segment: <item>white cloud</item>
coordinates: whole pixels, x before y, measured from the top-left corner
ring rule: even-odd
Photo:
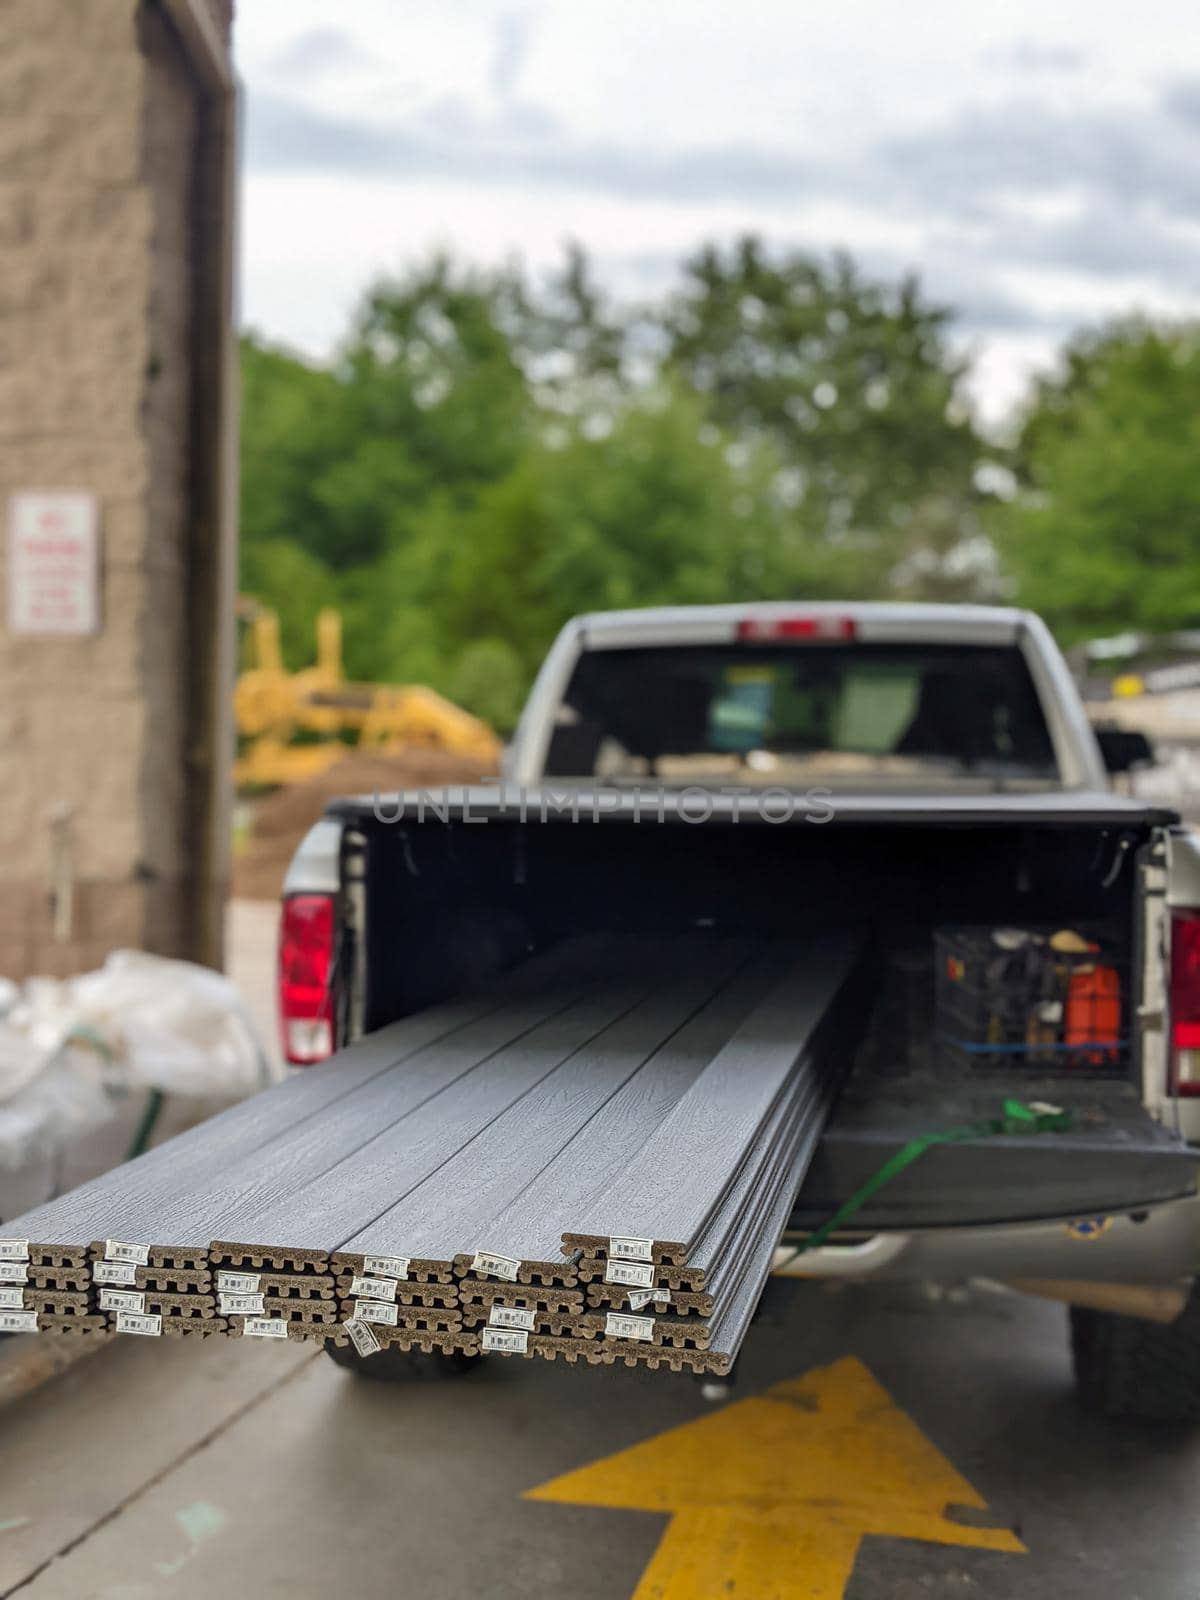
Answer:
[[[797,6],[793,0],[653,0],[576,0],[556,5],[518,0],[361,0],[333,12],[323,0],[255,0],[239,9],[236,44],[248,99],[243,302],[249,323],[317,354],[329,349],[365,281],[445,245],[491,263],[518,254],[536,267],[555,259],[566,236],[583,241],[613,285],[635,295],[659,287],[675,259],[702,240],[753,228],[775,243],[854,250],[873,271],[921,270],[933,293],[963,306],[963,334],[979,351],[978,391],[994,411],[1071,323],[1137,302],[1169,313],[1195,310],[1200,287],[1194,245],[1200,234],[1200,77],[1181,84],[1178,44],[1193,20],[1181,0],[1144,0],[1135,17],[1113,1],[927,0],[915,11],[879,0],[844,0],[836,7]]]

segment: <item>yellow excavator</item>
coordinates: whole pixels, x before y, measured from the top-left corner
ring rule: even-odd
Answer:
[[[347,683],[342,662],[342,618],[333,608],[321,609],[316,620],[316,664],[293,673],[283,665],[278,614],[245,596],[239,602],[239,620],[248,628],[250,665],[238,675],[233,701],[240,744],[234,779],[239,787],[268,787],[300,782],[326,769],[353,748],[389,755],[415,750],[435,750],[479,760],[482,770],[494,770],[501,744],[491,727],[426,686]]]

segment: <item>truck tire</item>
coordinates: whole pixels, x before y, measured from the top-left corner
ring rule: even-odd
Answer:
[[[339,1346],[330,1343],[325,1346],[326,1354],[337,1364],[364,1378],[388,1382],[409,1382],[421,1380],[442,1380],[462,1377],[474,1369],[481,1357],[458,1351],[441,1355],[415,1350],[407,1351],[388,1346],[369,1356],[361,1356],[351,1345]]]
[[[1200,1423],[1200,1293],[1194,1288],[1182,1315],[1171,1324],[1161,1324],[1080,1307],[1071,1307],[1070,1319],[1073,1366],[1077,1394],[1085,1408],[1108,1417]]]

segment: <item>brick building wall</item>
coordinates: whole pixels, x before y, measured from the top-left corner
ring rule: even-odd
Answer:
[[[9,496],[21,490],[82,490],[98,496],[101,534],[101,627],[92,636],[57,639],[0,633],[0,975],[86,970],[118,944],[200,956],[194,902],[221,893],[210,856],[197,868],[191,673],[199,656],[193,593],[199,537],[219,537],[211,518],[198,535],[194,511],[213,461],[197,458],[193,420],[202,405],[219,406],[197,358],[199,299],[214,271],[204,252],[227,248],[219,230],[200,227],[221,157],[210,99],[168,5],[154,0],[0,0],[0,514],[0,581],[7,582]],[[228,43],[229,6],[205,0],[218,40]],[[55,928],[55,894],[70,878],[70,900]]]

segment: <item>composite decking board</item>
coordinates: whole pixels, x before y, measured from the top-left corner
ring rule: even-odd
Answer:
[[[761,1188],[776,1181],[780,1172],[792,1161],[794,1144],[811,1121],[819,1134],[831,1102],[834,1071],[795,1073],[750,1150],[735,1184],[730,1186],[696,1247],[697,1259],[682,1267],[657,1262],[654,1267],[654,1287],[668,1287],[672,1305],[680,1303],[681,1294],[686,1308],[700,1311],[706,1321],[720,1309],[739,1270],[739,1252],[752,1242],[756,1211],[761,1208]],[[602,1257],[584,1257],[576,1264],[580,1279],[586,1283],[592,1273],[602,1276],[608,1262]],[[608,1288],[613,1292],[612,1308],[629,1310],[627,1287],[592,1282],[590,1289]],[[656,1314],[662,1309],[651,1303],[642,1314]]]
[[[745,1045],[747,1029],[778,996],[780,984],[767,994],[761,980],[770,956],[754,951],[759,989],[737,1015],[714,1027],[715,1009],[723,999],[727,1006],[740,978],[729,946],[720,954],[711,941],[685,957],[697,964],[683,978],[668,979],[683,953],[672,945],[670,957],[656,962],[642,952],[645,968],[636,978],[591,977],[566,984],[575,999],[555,1010],[565,991],[561,982],[538,991],[539,1022],[488,1058],[489,1063],[529,1048],[528,1039],[539,1034],[547,1048],[542,1071],[513,1100],[512,1086],[496,1086],[497,1100],[478,1105],[479,1061],[464,1074],[469,1092],[447,1094],[427,1128],[424,1159],[442,1158],[408,1194],[426,1208],[442,1193],[437,1213],[439,1227],[464,1216],[518,1214],[522,1191],[535,1191],[540,1177],[555,1167],[563,1174],[575,1165],[570,1149],[582,1160],[588,1141],[580,1135],[589,1125],[594,1133],[605,1125],[602,1113],[653,1061],[671,1061],[671,1048],[704,1023],[710,1030],[705,1048],[711,1059],[680,1088],[652,1101],[666,1125],[738,1039]],[[566,1359],[619,1360],[677,1369],[722,1370],[732,1361],[759,1296],[784,1217],[824,1120],[833,1070],[823,1050],[814,1050],[813,1027],[796,1021],[794,1002],[788,1006],[793,1062],[743,1150],[741,1162],[726,1180],[703,1228],[688,1242],[690,1267],[660,1262],[658,1272],[682,1279],[711,1268],[711,1314],[704,1319],[712,1347],[678,1362],[678,1347],[640,1349],[636,1342],[553,1337],[539,1354],[562,1353]],[[350,1203],[344,1195],[347,1156],[318,1179],[319,1197],[309,1179],[286,1202],[310,1220],[315,1209]],[[628,1004],[598,1023],[582,1045],[567,1049],[555,1030],[607,994],[610,1000],[623,991]],[[295,1256],[298,1271],[325,1272],[332,1240],[309,1243],[292,1231],[280,1239],[278,1249]],[[407,1115],[367,1139],[381,1179],[395,1187],[395,1161],[384,1161],[384,1144],[411,1120]],[[360,1247],[368,1253],[409,1255],[412,1241],[368,1239]],[[644,1126],[622,1135],[638,1161],[659,1135]],[[598,1154],[595,1169],[585,1176],[589,1194],[611,1189],[610,1172]],[[300,1334],[290,1318],[287,1338],[326,1336],[320,1325]],[[601,1358],[576,1349],[578,1344],[600,1342],[610,1347]],[[713,1139],[697,1132],[703,1163],[711,1162]],[[214,1263],[225,1249],[240,1264],[241,1245],[213,1246]],[[477,1237],[468,1243],[503,1251],[498,1240]],[[516,1146],[515,1165],[507,1171],[498,1157]],[[628,952],[605,970],[628,973]],[[340,1240],[341,1250],[352,1253],[361,1232]],[[689,1340],[695,1335],[664,1327],[664,1337]],[[499,1285],[499,1292],[521,1297],[522,1287]],[[837,984],[832,985],[821,1012],[828,1015]],[[212,1220],[211,1194],[205,1193],[206,1227]],[[752,1052],[744,1052],[741,1060],[754,1077]],[[652,1194],[659,1195],[665,1179],[659,1170]],[[471,1169],[484,1175],[481,1190],[472,1179]],[[542,1193],[550,1196],[553,1177],[544,1179]],[[508,1195],[498,1211],[494,1205],[502,1190]],[[192,1320],[197,1332],[208,1324],[200,1317]],[[221,1229],[231,1235],[241,1231],[228,1223]],[[288,1315],[288,1305],[267,1308]],[[531,1290],[527,1299],[536,1304],[539,1292]],[[390,1217],[400,1208],[392,1204],[384,1213]],[[579,1328],[594,1336],[593,1323]],[[564,1335],[569,1326],[558,1311]],[[477,1118],[490,1107],[495,1115]],[[327,1181],[337,1168],[338,1182]],[[530,1146],[520,1160],[522,1142]]]
[[[633,1300],[636,1290],[628,1286],[608,1285],[598,1281],[587,1284],[586,1297],[588,1310],[615,1310],[640,1314],[673,1315],[692,1313],[706,1318],[712,1310],[712,1296],[705,1291],[673,1291],[664,1307],[653,1302],[639,1306]]]
[[[433,1306],[450,1306],[460,1304],[457,1284],[399,1283],[391,1302],[400,1307]],[[360,1298],[371,1298],[371,1296],[354,1294],[348,1288],[338,1294],[336,1303],[340,1306],[348,1305]]]
[[[524,1358],[561,1359],[572,1365],[582,1361],[590,1365],[607,1365],[646,1366],[653,1370],[665,1369],[675,1372],[726,1374],[732,1367],[731,1358],[710,1350],[702,1351],[669,1344],[655,1344],[629,1340],[585,1338],[532,1334]]]
[[[815,1109],[806,1111],[806,1098],[792,1094],[759,1137],[736,1187],[727,1192],[705,1238],[710,1245],[706,1252],[707,1268],[703,1289],[694,1291],[695,1298],[704,1302],[696,1325],[708,1325],[719,1315],[740,1275],[744,1252],[752,1245],[757,1220],[764,1203],[763,1196],[771,1193],[794,1163],[796,1142],[803,1136],[807,1116],[816,1115]],[[665,1309],[650,1303],[642,1314],[663,1317],[679,1316],[675,1308],[679,1290],[673,1290],[670,1303]],[[606,1285],[611,1291],[621,1292],[618,1285]]]
[[[745,1216],[754,1211],[764,1184],[771,1181],[777,1169],[787,1163],[791,1151],[808,1136],[811,1127],[823,1128],[834,1099],[836,1083],[849,1072],[849,1059],[823,1050],[806,1062],[806,1070],[796,1074],[792,1090],[780,1101],[690,1252],[688,1266],[705,1272],[705,1287],[711,1287],[718,1269],[745,1230]]]
[[[402,1316],[395,1325],[376,1323],[370,1324],[377,1336],[386,1328],[395,1333],[431,1332],[438,1333],[454,1333],[464,1331],[464,1324],[457,1310],[446,1312],[433,1308],[414,1308],[414,1314],[406,1317]],[[348,1312],[346,1317],[338,1322],[324,1327],[321,1331],[328,1341],[336,1345],[344,1345],[350,1341],[346,1325],[352,1319]]]
[[[828,1111],[828,1098],[819,1101],[809,1100],[795,1111],[786,1128],[779,1131],[769,1159],[756,1163],[753,1184],[725,1232],[722,1250],[714,1257],[706,1285],[712,1296],[712,1307],[702,1321],[709,1331],[708,1346],[731,1353],[721,1341],[730,1311],[740,1303],[746,1278],[765,1251],[768,1267],[782,1230],[782,1224],[771,1231],[774,1212],[782,1188],[794,1196],[815,1148]]]
[[[214,1279],[214,1293],[257,1292],[276,1298],[335,1299],[337,1292],[337,1284],[332,1274],[303,1275],[265,1272],[257,1275],[259,1281],[256,1291],[244,1291],[224,1289]]]
[[[814,1098],[810,1074],[795,1076],[755,1140],[734,1183],[730,1185],[697,1243],[694,1256],[683,1268],[657,1262],[654,1271],[654,1286],[668,1290],[673,1305],[681,1292],[678,1284],[688,1285],[682,1292],[704,1302],[699,1308],[706,1319],[715,1313],[725,1289],[739,1268],[739,1255],[765,1186],[770,1185],[792,1160],[795,1140],[801,1135],[807,1116],[816,1116],[823,1124],[829,1097]],[[620,1294],[622,1286],[602,1283],[607,1261],[603,1256],[584,1256],[577,1265],[582,1280]],[[657,1309],[648,1305],[647,1315]]]
[[[6,1235],[88,1246],[102,1229],[108,1237],[122,1237],[115,1218],[124,1216],[126,1228],[153,1214],[165,1193],[203,1184],[213,1171],[275,1146],[292,1131],[328,1114],[330,1109],[431,1046],[512,1005],[514,999],[539,990],[564,972],[591,963],[605,946],[590,938],[571,941],[533,958],[488,983],[478,993],[404,1018],[347,1047],[326,1063],[306,1069],[60,1197],[3,1224]]]
[[[362,1126],[351,1150],[330,1161],[328,1148],[316,1175],[308,1176],[319,1157],[305,1148],[293,1163],[294,1183],[277,1170],[236,1192],[210,1190],[209,1211],[224,1238],[326,1250],[341,1249],[392,1201],[429,1177],[458,1149],[573,1052],[637,1002],[657,978],[649,972],[640,978],[605,979],[564,1005],[562,989],[552,993],[524,1017],[520,1031],[453,1078],[452,1093],[425,1096],[420,1104],[379,1132]]]
[[[338,1226],[323,1227],[320,1211],[311,1214],[299,1234],[288,1230],[297,1217],[296,1198],[303,1190],[311,1200],[319,1184],[328,1189],[332,1172],[341,1171],[386,1132],[403,1141],[398,1128],[416,1117],[419,1127],[440,1119],[442,1106],[452,1090],[452,1103],[459,1106],[475,1090],[463,1084],[509,1049],[587,993],[588,984],[582,979],[489,1014],[411,1057],[401,1068],[378,1079],[316,1121],[273,1145],[268,1162],[253,1156],[231,1168],[222,1166],[208,1184],[185,1198],[179,1223],[206,1236],[273,1247],[298,1246],[327,1250],[341,1242]],[[364,1203],[355,1220],[363,1221],[379,1206],[378,1198]]]
[[[328,1107],[438,1038],[496,1007],[481,1004],[464,1010],[454,1021],[428,1013],[389,1026],[328,1062],[248,1099],[162,1145],[9,1223],[55,1232],[55,1237],[90,1243],[95,1236],[95,1219],[123,1209],[128,1214],[155,1203],[166,1180],[177,1183],[203,1179],[216,1163],[259,1151],[290,1129],[320,1116]]]
[[[37,1316],[37,1332],[42,1333],[52,1333],[62,1337],[107,1337],[109,1332],[105,1316],[99,1314],[69,1315],[60,1316],[50,1312],[39,1312]]]
[[[207,1248],[215,1236],[278,1246],[309,1245],[309,1239],[242,1230],[238,1223],[279,1208],[282,1199],[344,1161],[383,1130],[414,1114],[512,1042],[539,1025],[550,1011],[567,1006],[595,981],[586,976],[571,977],[556,971],[550,981],[543,976],[517,984],[519,998],[445,1032],[349,1093],[328,1104],[319,1115],[303,1119],[264,1144],[233,1158],[217,1153],[202,1181],[186,1189],[159,1181],[135,1210],[118,1207],[100,1213],[108,1236]]]
[[[65,1270],[38,1266],[31,1263],[22,1285],[27,1288],[50,1289],[59,1292],[88,1292],[92,1284],[90,1269],[86,1264],[77,1270]],[[5,1284],[6,1288],[18,1286]]]
[[[561,1212],[552,1205],[548,1227],[545,1213],[531,1220],[520,1242],[495,1232],[487,1222],[497,1211],[512,1210],[514,1196],[529,1191],[528,1178],[553,1163],[566,1147],[575,1144],[601,1108],[703,1009],[716,983],[724,985],[749,954],[742,943],[719,944],[695,956],[682,976],[661,984],[562,1062],[447,1160],[436,1172],[341,1248],[364,1252],[429,1256],[486,1250],[561,1266]],[[585,1140],[577,1159],[586,1163],[591,1153]]]
[[[216,1240],[210,1244],[208,1253],[215,1273],[225,1270],[281,1274],[326,1275],[330,1265],[326,1251],[288,1246],[272,1248],[261,1245]]]
[[[777,977],[773,964],[760,958],[752,961],[753,950],[735,948],[736,963],[713,994],[710,984],[703,1005],[630,1074],[578,1129],[567,1143],[477,1230],[490,1249],[522,1260],[548,1260],[560,1253],[563,1228],[612,1183],[628,1161],[670,1111]]]
[[[518,1284],[479,1282],[465,1279],[458,1286],[458,1299],[464,1315],[469,1310],[488,1314],[493,1305],[530,1310],[577,1314],[581,1314],[585,1309],[583,1293],[577,1288],[546,1289]]]
[[[778,1184],[758,1221],[755,1238],[743,1252],[741,1278],[722,1309],[710,1318],[710,1350],[727,1358],[731,1364],[736,1357],[750,1325],[770,1272],[772,1258],[788,1219],[793,1203],[820,1137],[824,1118],[814,1116],[797,1144],[794,1161],[784,1180]]]
[[[852,936],[827,936],[805,948],[785,977],[743,1023],[605,1192],[564,1236],[563,1250],[604,1248],[610,1236],[629,1235],[654,1239],[658,1257],[683,1263],[741,1166],[763,1122],[767,1120],[789,1076],[804,1058],[812,1038],[849,979],[860,952],[860,941]]]
[[[786,1132],[782,1132],[770,1160],[760,1167],[750,1206],[744,1207],[735,1229],[730,1233],[725,1250],[715,1269],[711,1311],[703,1319],[708,1334],[704,1344],[715,1365],[708,1370],[725,1371],[731,1366],[746,1335],[770,1270],[771,1262],[797,1192],[817,1145],[828,1111],[829,1085],[823,1097],[801,1106]]]
[[[773,1207],[780,1185],[790,1183],[794,1194],[812,1157],[833,1098],[837,1075],[831,1072],[822,1078],[800,1079],[800,1090],[789,1098],[757,1142],[738,1182],[726,1195],[705,1236],[697,1246],[697,1257],[706,1263],[704,1291],[684,1292],[685,1307],[680,1305],[680,1292],[673,1289],[666,1311],[650,1303],[642,1313],[676,1317],[682,1308],[698,1312],[696,1320],[709,1330],[709,1345],[740,1293],[747,1262],[757,1258],[764,1247],[763,1230],[772,1228]],[[777,1228],[768,1241],[774,1251],[781,1230]],[[616,1285],[598,1286],[618,1294]]]

